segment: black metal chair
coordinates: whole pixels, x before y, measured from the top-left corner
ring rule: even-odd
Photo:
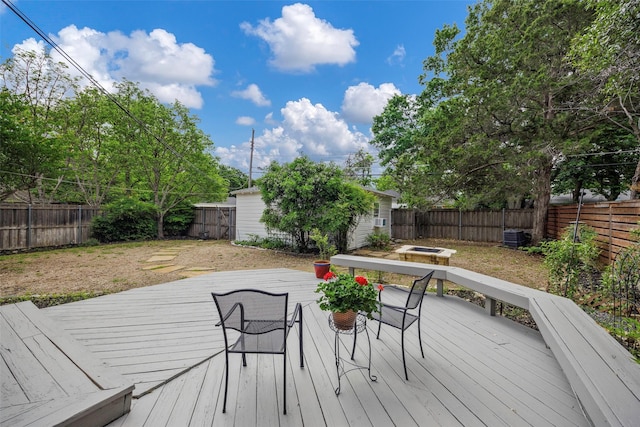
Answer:
[[[225,390],[223,408],[222,413],[226,413],[226,406],[229,375],[229,353],[241,353],[243,366],[246,366],[246,354],[283,354],[283,413],[286,414],[286,341],[289,332],[294,323],[299,323],[300,368],[304,367],[303,346],[302,308],[300,303],[296,304],[292,317],[288,319],[287,313],[288,303],[288,293],[271,293],[259,290],[243,289],[224,293],[212,293],[221,321],[216,326],[222,326],[225,344]],[[236,341],[230,346],[228,334],[228,330],[235,330],[240,334]]]
[[[424,358],[420,327],[420,318],[424,293],[425,293],[429,282],[434,272],[432,270],[430,273],[421,278],[414,281],[408,296],[405,306],[399,306],[388,304],[382,302],[382,296],[383,292],[379,292],[379,302],[380,312],[373,313],[373,318],[379,322],[378,332],[376,338],[379,339],[381,327],[383,323],[401,330],[401,342],[403,363],[406,380],[408,380],[408,376],[406,364],[404,344],[404,331],[417,321],[418,325],[418,335],[422,357]],[[416,307],[418,309],[416,314],[415,312]]]

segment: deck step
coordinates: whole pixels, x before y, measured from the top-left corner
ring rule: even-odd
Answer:
[[[100,361],[32,303],[28,301],[0,307],[0,328],[2,339],[0,350],[2,385],[0,425],[24,426],[81,425],[105,425],[130,411],[133,384],[127,384],[127,380]]]

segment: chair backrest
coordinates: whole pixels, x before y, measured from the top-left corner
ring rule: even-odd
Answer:
[[[421,278],[414,281],[406,303],[406,308],[415,309],[421,302],[428,286],[429,281],[434,273],[434,270],[429,273]]]
[[[270,293],[265,291],[250,289],[241,289],[225,293],[212,293],[220,318],[221,324],[224,329],[232,329],[251,334],[261,334],[280,329],[286,330],[287,324],[288,293]]]

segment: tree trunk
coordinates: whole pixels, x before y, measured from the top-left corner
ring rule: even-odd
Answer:
[[[163,227],[164,219],[164,214],[160,212],[158,213],[157,222],[157,238],[159,239],[163,239],[164,237]]]
[[[546,159],[541,161],[536,173],[535,192],[535,200],[533,218],[532,243],[536,246],[546,235],[546,226],[548,209],[551,195],[551,184],[552,164],[551,159]]]
[[[640,193],[640,160],[639,160],[633,177],[631,182],[631,186],[630,199],[633,199],[632,200],[637,198],[639,193]]]

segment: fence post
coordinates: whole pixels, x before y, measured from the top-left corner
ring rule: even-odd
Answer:
[[[222,236],[219,235],[222,233],[221,221],[222,223],[222,215],[220,215],[220,206],[216,206],[216,239],[218,239]]]
[[[27,241],[27,249],[31,249],[31,241],[32,235],[31,237],[32,221],[32,206],[30,203],[28,206],[27,227],[27,237],[26,235]]]
[[[608,204],[609,232],[609,263],[610,265],[613,259],[612,253],[613,249],[612,244],[612,204],[610,203]]]
[[[82,205],[78,205],[78,236],[79,236],[78,240],[75,244],[82,244],[83,242],[82,223]]]
[[[200,235],[203,236],[205,235],[206,227],[206,217],[207,209],[204,207],[202,207],[198,209],[200,209],[202,214],[201,231]]]
[[[459,209],[459,215],[458,234],[458,240],[462,240],[462,211],[463,210]]]

